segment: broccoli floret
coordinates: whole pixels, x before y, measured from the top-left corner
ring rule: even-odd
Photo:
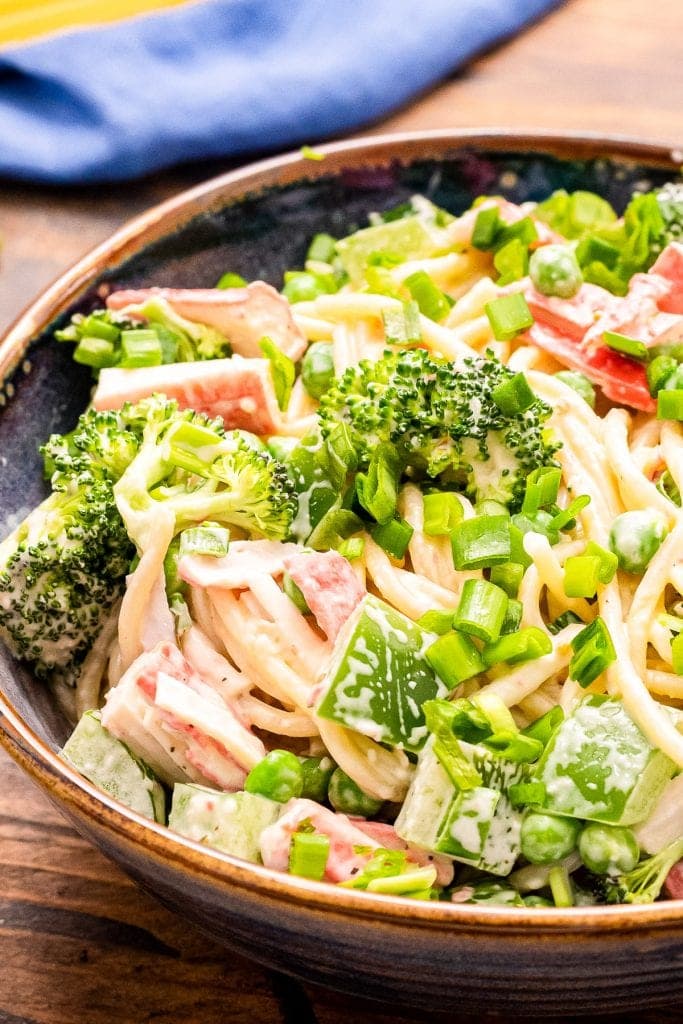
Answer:
[[[192,321],[178,315],[164,298],[154,297],[140,304],[131,306],[121,313],[99,308],[87,316],[75,314],[68,325],[55,333],[56,340],[75,343],[74,360],[91,367],[96,377],[101,368],[117,366],[155,365],[229,357],[232,351],[228,339],[213,327]],[[142,328],[151,335],[146,341],[145,363],[140,363],[130,341]]]
[[[212,420],[190,411],[180,412],[176,404],[159,399],[149,401],[140,450],[114,488],[116,501],[129,535],[142,554],[154,530],[157,512],[174,516],[174,534],[189,525],[207,520],[242,528],[250,534],[273,539],[283,539],[287,536],[294,512],[292,487],[284,467],[265,450],[255,447],[251,438],[239,431],[225,433],[220,420]]]
[[[409,476],[439,477],[442,483],[459,487],[478,500],[492,498],[515,507],[521,502],[527,473],[541,466],[552,465],[556,446],[549,442],[542,427],[551,410],[537,397],[521,412],[504,412],[494,399],[494,390],[516,376],[488,351],[485,358],[466,359],[461,367],[433,357],[421,348],[402,352],[388,352],[377,362],[364,361],[348,369],[322,397],[319,414],[322,434],[327,438],[339,422],[346,424],[361,470],[366,469],[373,451],[384,441],[394,445]]]
[[[603,879],[595,875],[597,883],[605,900],[610,903],[651,903],[657,899],[668,874],[672,868],[683,856],[683,839],[678,839],[668,845],[656,854],[643,860],[631,871],[613,878],[607,877]]]

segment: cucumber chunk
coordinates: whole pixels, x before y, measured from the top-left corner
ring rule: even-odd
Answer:
[[[199,785],[178,783],[174,787],[172,805],[169,817],[169,827],[184,836],[254,863],[261,863],[260,848],[260,837],[263,830],[278,819],[283,805],[257,794],[245,792],[229,793],[218,792]]]
[[[139,813],[162,824],[166,822],[165,791],[148,766],[131,752],[128,747],[108,732],[101,723],[99,712],[89,711],[84,714],[61,752],[62,756],[83,776],[117,800]]]
[[[623,826],[629,826],[645,820],[650,814],[675,770],[675,765],[666,755],[651,744],[629,716],[620,700],[596,694],[585,698],[561,724],[549,742],[536,767],[536,778],[545,785],[544,807],[552,813]]]

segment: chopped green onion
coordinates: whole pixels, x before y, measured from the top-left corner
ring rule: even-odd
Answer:
[[[674,672],[678,675],[683,675],[683,633],[679,632],[672,640],[672,664]]]
[[[445,536],[450,535],[456,525],[464,519],[463,506],[457,495],[452,492],[440,492],[423,495],[423,532],[429,536]]]
[[[247,286],[247,281],[241,275],[231,272],[225,272],[218,281],[215,286],[218,289],[223,290],[235,288],[241,288]]]
[[[524,735],[529,736],[540,741],[545,747],[554,733],[565,717],[564,712],[561,706],[556,705],[544,714],[533,722],[523,730]]]
[[[311,397],[318,399],[328,390],[334,379],[335,373],[333,354],[333,347],[330,342],[318,341],[310,345],[303,358],[301,366],[301,378],[304,388]]]
[[[531,763],[537,760],[543,752],[543,745],[537,740],[521,733],[517,730],[501,730],[494,733],[482,741],[485,746],[494,751],[506,760],[521,763]]]
[[[551,653],[553,648],[550,638],[544,631],[537,627],[532,626],[511,634],[501,636],[496,642],[486,646],[481,653],[485,667],[489,668],[502,662],[510,664],[516,664],[532,660]]]
[[[304,615],[311,614],[311,612],[303,593],[299,587],[288,572],[284,572],[282,583],[284,593],[287,595],[299,611]]]
[[[509,529],[510,539],[510,562],[521,565],[524,571],[531,565],[533,561],[526,551],[524,544],[524,533],[511,520]]]
[[[99,369],[115,365],[117,361],[114,345],[111,341],[93,336],[84,336],[79,342],[73,352],[73,359],[78,363]]]
[[[522,782],[511,785],[508,790],[508,797],[513,807],[519,807],[531,805],[542,806],[545,800],[546,790],[544,783],[540,782]]]
[[[427,631],[442,636],[452,631],[453,627],[453,618],[455,611],[454,609],[446,610],[438,610],[434,609],[425,613],[417,620],[417,624]]]
[[[552,635],[556,635],[567,626],[571,624],[583,624],[579,616],[570,610],[567,610],[550,623],[549,623],[547,628]]]
[[[504,620],[501,627],[500,634],[504,635],[515,632],[519,630],[523,614],[523,606],[522,602],[514,598],[509,598]]]
[[[282,289],[282,294],[292,304],[304,301],[311,301],[321,295],[335,293],[338,289],[338,284],[334,277],[331,273],[323,274],[310,271],[289,271],[284,273],[284,285]]]
[[[653,397],[657,396],[658,392],[664,388],[667,382],[677,370],[679,365],[675,358],[667,355],[658,355],[648,365],[646,369],[647,380],[650,393]]]
[[[490,581],[504,590],[510,599],[517,596],[519,589],[525,570],[522,564],[515,562],[507,562],[492,566],[490,572]]]
[[[547,512],[542,509],[536,512],[527,514],[521,513],[516,513],[512,518],[512,525],[520,531],[522,536],[531,532],[540,534],[546,537],[552,546],[559,542],[559,532],[553,525],[553,517]]]
[[[342,508],[330,508],[323,515],[308,538],[307,546],[315,550],[321,551],[336,549],[347,539],[364,528],[364,524],[356,514],[349,510]]]
[[[487,498],[474,503],[476,504],[473,506],[475,515],[479,516],[490,515],[503,515],[509,518],[510,514],[506,505],[493,499]]]
[[[149,329],[133,329],[121,331],[121,355],[120,366],[126,368],[157,366],[162,364],[162,353],[160,341],[156,331]]]
[[[503,223],[500,218],[498,209],[495,205],[480,210],[476,218],[471,239],[472,246],[478,249],[486,251],[492,249],[494,245],[496,237]]]
[[[289,859],[289,872],[294,875],[318,881],[322,880],[324,876],[330,849],[330,840],[326,835],[304,832],[295,832],[292,836]]]
[[[519,372],[495,387],[492,392],[491,396],[495,404],[505,416],[516,416],[530,407],[536,400],[524,374]]]
[[[425,271],[417,271],[406,278],[403,283],[417,304],[421,313],[430,319],[440,323],[450,311],[451,305],[448,299]]]
[[[522,293],[516,292],[490,301],[484,307],[495,338],[500,341],[508,341],[513,339],[516,335],[530,327],[533,323],[533,317]]]
[[[429,647],[425,651],[426,660],[449,689],[453,689],[460,683],[482,672],[485,666],[479,651],[472,641],[466,635],[456,632],[452,632],[442,636]]]
[[[274,388],[280,410],[286,410],[296,376],[295,364],[269,337],[265,336],[260,340],[260,349],[270,362],[270,366]]]
[[[591,598],[596,595],[598,585],[600,581],[599,575],[601,566],[601,560],[598,556],[590,555],[580,555],[567,558],[564,565],[564,593],[571,598]]]
[[[115,344],[119,340],[121,329],[115,324],[103,319],[103,315],[91,314],[83,319],[78,325],[78,333],[81,338],[93,337],[109,341]]]
[[[362,557],[365,545],[365,541],[363,537],[350,537],[342,542],[338,548],[339,553],[348,560],[352,561]]]
[[[601,584],[607,584],[611,582],[617,570],[619,562],[618,556],[613,552],[602,547],[593,541],[589,541],[586,547],[585,554],[589,556],[597,556],[600,560],[600,565],[598,571],[598,578]]]
[[[490,722],[481,709],[468,699],[462,698],[453,701],[448,701],[448,711],[445,712],[449,718],[451,730],[457,738],[473,744],[477,744],[491,734],[492,730]]]
[[[548,879],[554,902],[556,907],[570,907],[574,905],[574,897],[570,878],[566,868],[563,864],[557,864],[550,869]]]
[[[668,390],[664,389],[658,392],[657,399],[657,419],[662,420],[675,420],[679,421],[683,420],[683,389]]]
[[[221,439],[214,431],[207,427],[185,421],[181,421],[170,428],[165,437],[165,442],[169,444],[170,461],[177,467],[200,476],[208,477],[210,473],[210,468],[220,451],[219,447]]]
[[[386,344],[401,346],[408,346],[419,343],[422,339],[420,320],[420,310],[417,302],[413,300],[403,303],[400,309],[388,308],[382,311]]]
[[[511,553],[510,518],[503,516],[477,516],[458,523],[451,535],[451,540],[454,566],[459,571],[487,567],[510,561]]]
[[[481,579],[467,579],[464,584],[459,604],[453,619],[453,625],[456,630],[476,637],[488,643],[497,639],[501,631],[508,605],[508,598],[504,591],[491,582]]]
[[[413,527],[406,521],[402,519],[392,519],[373,528],[370,535],[380,547],[393,557],[399,560],[403,558],[414,531]]]
[[[225,556],[228,552],[229,546],[230,532],[228,528],[215,525],[204,524],[200,526],[185,529],[180,535],[180,546],[179,553],[180,557],[187,555],[201,555],[215,557]]]
[[[482,777],[470,760],[466,757],[453,730],[453,724],[458,714],[453,705],[443,699],[427,700],[423,706],[427,728],[434,737],[434,753],[456,787],[462,790],[471,790],[482,784]]]
[[[582,510],[589,505],[591,500],[589,495],[579,495],[570,504],[567,508],[557,513],[553,518],[551,524],[552,528],[556,530],[561,531],[568,527]]]
[[[528,248],[520,238],[513,238],[497,250],[494,256],[494,266],[500,276],[496,282],[498,286],[504,286],[525,277],[528,271],[529,263],[529,257]]]
[[[484,691],[473,694],[470,700],[471,704],[484,715],[489,725],[490,732],[505,730],[515,733],[519,731],[511,713],[501,698],[498,695]]]
[[[527,478],[525,494],[521,511],[526,514],[532,514],[549,505],[553,504],[557,498],[561,477],[561,469],[554,467],[541,467],[532,471]]]
[[[334,257],[336,250],[336,239],[327,233],[319,233],[314,236],[310,244],[307,254],[307,260],[310,260],[325,263],[330,263]]]
[[[367,885],[367,891],[386,894],[410,896],[422,891],[431,889],[436,880],[437,872],[433,866],[427,866],[393,876],[372,878]]]
[[[605,344],[612,349],[640,361],[646,361],[648,356],[647,346],[640,340],[629,337],[616,332],[609,331],[605,331],[603,337]]]
[[[401,469],[398,454],[394,446],[388,442],[383,442],[376,447],[372,454],[366,473],[358,473],[356,477],[356,491],[360,504],[379,524],[388,522],[393,518],[396,510],[399,478]]]
[[[611,664],[616,660],[616,653],[608,630],[602,618],[598,617],[573,638],[571,642],[573,653],[569,667],[569,676],[577,681],[584,688],[588,686]]]
[[[657,481],[656,486],[657,490],[675,505],[681,507],[681,496],[678,488],[668,469],[662,473]]]

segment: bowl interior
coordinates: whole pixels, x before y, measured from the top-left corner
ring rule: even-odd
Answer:
[[[621,210],[636,187],[648,188],[666,181],[672,171],[621,158],[560,158],[549,153],[510,149],[509,139],[502,149],[451,146],[444,158],[401,160],[397,155],[374,164],[370,155],[349,151],[348,163],[328,174],[324,165],[317,165],[315,175],[308,176],[304,160],[300,178],[289,184],[271,186],[219,202],[206,203],[206,210],[147,246],[133,248],[133,255],[117,263],[102,259],[84,295],[28,342],[22,358],[0,392],[0,536],[4,536],[46,493],[38,447],[52,432],[69,430],[89,400],[91,373],[71,360],[72,346],[54,343],[52,332],[75,311],[101,306],[100,290],[151,285],[193,287],[212,286],[226,270],[236,272],[248,279],[261,278],[280,288],[284,270],[303,267],[308,244],[315,232],[326,231],[338,237],[366,224],[369,212],[391,209],[419,192],[455,214],[463,211],[482,192],[502,194],[516,202],[541,199],[557,188],[596,190]],[[10,656],[0,643],[0,688],[31,728],[55,750],[66,739],[68,725],[53,704],[48,690]]]

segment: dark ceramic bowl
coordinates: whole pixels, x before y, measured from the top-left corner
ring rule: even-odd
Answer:
[[[458,1007],[474,1012],[587,1014],[673,1004],[683,996],[683,902],[585,909],[513,909],[418,902],[354,892],[278,874],[211,851],[144,820],[87,784],[55,754],[67,734],[67,725],[51,703],[47,690],[3,650],[0,654],[0,741],[78,828],[150,892],[224,944],[270,966],[331,987],[436,1010]],[[303,264],[308,239],[319,230],[341,235],[364,223],[368,212],[389,207],[420,191],[454,212],[462,211],[482,191],[502,193],[516,201],[541,198],[557,187],[596,189],[621,209],[635,185],[662,183],[678,171],[682,155],[624,140],[471,133],[431,133],[330,145],[320,163],[289,155],[222,176],[181,195],[131,222],[48,289],[10,330],[0,350],[1,411],[0,448],[7,458],[0,475],[0,517],[6,525],[44,496],[36,447],[52,431],[69,429],[89,399],[90,375],[70,361],[70,351],[50,341],[51,330],[77,310],[92,307],[101,284],[207,286],[228,270],[280,284],[283,269]]]

